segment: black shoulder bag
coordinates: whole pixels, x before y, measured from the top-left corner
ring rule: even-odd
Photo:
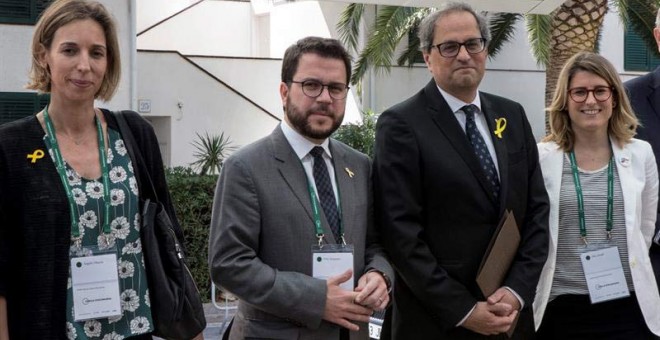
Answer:
[[[183,248],[176,237],[171,220],[163,206],[159,201],[148,171],[145,167],[141,152],[137,147],[134,137],[128,125],[123,112],[114,112],[119,128],[127,150],[132,159],[140,192],[140,196],[146,198],[143,202],[140,236],[148,281],[152,316],[155,330],[153,334],[164,339],[181,340],[188,340],[202,332],[206,326],[206,321],[198,289],[186,263]]]

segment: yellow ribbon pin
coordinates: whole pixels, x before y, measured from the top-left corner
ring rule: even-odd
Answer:
[[[27,158],[30,159],[31,159],[31,163],[36,163],[37,160],[43,158],[45,154],[44,155],[44,151],[40,149],[36,149],[32,154],[27,154]]]
[[[497,135],[497,137],[501,139],[502,137],[502,133],[505,129],[507,124],[506,118],[502,117],[503,118],[499,118],[495,119],[496,123],[496,129],[494,132],[495,135]]]
[[[350,178],[353,178],[354,174],[347,166],[344,170],[346,171]]]

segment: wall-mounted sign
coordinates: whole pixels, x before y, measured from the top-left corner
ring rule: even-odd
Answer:
[[[141,113],[150,113],[151,111],[151,100],[147,99],[139,99],[138,102],[138,111]]]

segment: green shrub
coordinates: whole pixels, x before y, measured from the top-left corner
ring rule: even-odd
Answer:
[[[336,131],[333,137],[338,140],[363,153],[367,155],[373,159],[374,145],[375,139],[376,115],[373,111],[369,110],[362,113],[362,120],[359,124],[351,123],[343,125]]]
[[[210,302],[210,290],[211,284],[207,261],[209,230],[214,193],[218,175],[199,175],[190,168],[177,167],[166,170],[168,184],[175,210],[185,236],[185,246],[187,253],[187,261],[191,272],[197,284],[204,302]]]

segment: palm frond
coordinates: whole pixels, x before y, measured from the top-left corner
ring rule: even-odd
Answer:
[[[207,131],[204,136],[203,136],[196,132],[197,139],[191,143],[195,148],[193,155],[197,161],[191,163],[191,166],[199,171],[201,175],[203,175],[220,172],[224,160],[228,155],[227,153],[236,149],[229,136],[225,136],[223,131],[220,135],[209,135]]]
[[[401,66],[405,65],[411,67],[416,62],[422,58],[422,54],[419,47],[420,47],[419,37],[414,33],[416,32],[411,32],[408,40],[408,44],[404,50],[400,53],[397,59],[397,65]]]
[[[532,53],[538,65],[546,67],[549,65],[550,59],[550,42],[552,26],[552,18],[550,15],[528,14],[526,17],[526,23],[528,35],[528,39],[532,49]]]
[[[389,71],[394,52],[403,37],[407,37],[416,19],[418,11],[428,11],[428,8],[417,8],[394,6],[381,6],[378,12],[374,26],[371,31],[365,47],[361,52],[355,65],[351,83],[355,84],[365,75],[369,68],[373,67],[378,71]]]
[[[489,25],[491,33],[491,40],[488,46],[488,52],[490,57],[496,56],[504,44],[512,39],[515,32],[515,24],[522,16],[521,14],[513,13],[495,13],[491,16]]]
[[[404,50],[402,51],[397,59],[397,65],[401,66],[406,65],[410,67],[415,63],[420,61],[422,58],[422,53],[420,49],[420,42],[418,34],[418,27],[424,17],[433,11],[435,9],[422,9],[413,13],[413,14],[409,19],[408,28],[409,26],[408,39],[408,43]]]
[[[657,56],[660,56],[658,49],[657,44],[653,35],[653,30],[655,27],[655,21],[658,5],[658,0],[617,0],[612,2],[612,5],[617,8],[621,20],[626,27],[629,24],[632,28],[642,39],[649,48],[651,50],[655,52]]]
[[[347,47],[350,51],[357,52],[360,29],[360,23],[365,10],[365,5],[360,3],[351,3],[342,11],[337,27],[340,39]]]

